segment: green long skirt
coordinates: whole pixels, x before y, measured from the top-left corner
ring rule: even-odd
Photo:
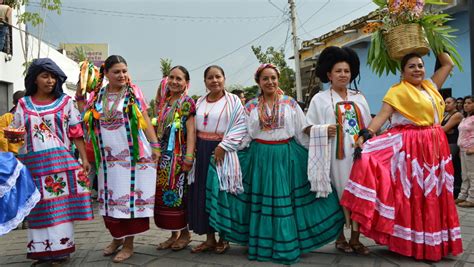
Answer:
[[[269,261],[286,264],[291,264],[297,262],[301,254],[315,249],[335,240],[343,230],[344,216],[335,192],[327,198],[316,198],[314,193],[310,191],[310,185],[307,178],[307,163],[308,151],[292,139],[288,144],[264,144],[253,141],[249,148],[238,153],[243,175],[244,193],[235,195],[219,190],[219,184],[215,166],[211,163],[208,173],[206,199],[206,209],[210,216],[210,224],[226,240],[248,246],[248,260]]]

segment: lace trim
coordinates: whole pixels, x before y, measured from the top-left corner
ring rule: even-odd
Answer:
[[[433,246],[439,245],[443,242],[454,241],[461,238],[461,234],[460,227],[456,227],[451,229],[443,230],[436,232],[420,232],[412,230],[409,228],[403,227],[399,225],[394,225],[394,231],[393,236],[409,241],[419,244],[423,244]]]
[[[347,184],[345,189],[357,197],[371,202],[375,202],[376,200],[376,191],[372,189],[363,186],[350,180],[349,180]]]
[[[19,208],[16,216],[10,220],[2,224],[0,224],[0,236],[1,236],[9,232],[13,229],[17,227],[19,223],[21,223],[24,219],[41,199],[41,194],[36,188],[35,191],[32,195],[26,202],[24,206]]]
[[[376,199],[376,194],[375,190],[366,187],[349,180],[347,185],[345,189],[357,197],[375,203],[375,208],[379,213],[383,217],[394,220],[395,216],[395,208],[384,204],[377,198]]]
[[[24,166],[21,162],[17,160],[17,164],[14,171],[13,172],[7,180],[6,183],[0,185],[0,198],[3,197],[6,193],[10,191],[12,187],[16,184],[16,181],[19,176],[21,171]]]

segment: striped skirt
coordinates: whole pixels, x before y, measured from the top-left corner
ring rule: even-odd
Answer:
[[[238,153],[242,168],[244,187],[244,194],[234,195],[219,190],[218,180],[215,168],[211,163],[208,174],[206,208],[210,215],[210,224],[222,236],[227,240],[248,246],[248,256],[249,260],[268,261],[286,264],[298,262],[301,254],[315,249],[335,240],[342,231],[344,222],[344,216],[336,194],[332,194],[327,198],[316,198],[314,193],[310,192],[310,184],[307,178],[307,161],[308,153],[306,149],[298,144],[293,139],[288,142],[279,144],[266,144],[253,141],[249,148]]]

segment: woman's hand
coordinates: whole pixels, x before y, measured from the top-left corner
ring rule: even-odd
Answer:
[[[328,137],[332,137],[336,136],[337,129],[337,125],[336,124],[332,124],[328,126]]]
[[[161,155],[161,152],[157,150],[154,150],[153,148],[152,153],[152,160],[156,162],[160,159]]]
[[[88,160],[86,159],[82,159],[82,167],[84,171],[87,175],[89,174],[91,170],[91,166]]]
[[[474,148],[470,148],[472,149],[467,149],[466,151],[466,155],[473,155],[474,153]]]
[[[360,136],[357,138],[357,142],[356,140],[354,147],[357,148],[362,148],[365,141],[364,137]]]
[[[182,171],[187,172],[189,172],[191,169],[193,165],[194,164],[184,161],[182,165]]]
[[[76,95],[81,96],[83,95],[81,87],[81,83],[80,79],[81,77],[79,76],[81,76],[79,73],[78,83],[77,81],[76,88]]]
[[[225,150],[221,147],[219,146],[218,145],[214,151],[214,158],[216,165],[219,165],[223,163],[224,158],[225,154]]]

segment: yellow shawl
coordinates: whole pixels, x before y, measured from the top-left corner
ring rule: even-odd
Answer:
[[[405,117],[419,126],[429,126],[434,124],[434,114],[433,105],[429,99],[418,89],[408,82],[404,81],[391,87],[383,99],[384,102],[390,105]],[[443,99],[436,87],[430,80],[423,80],[421,85],[433,99],[437,110],[438,122],[441,122],[445,107],[445,104]]]

